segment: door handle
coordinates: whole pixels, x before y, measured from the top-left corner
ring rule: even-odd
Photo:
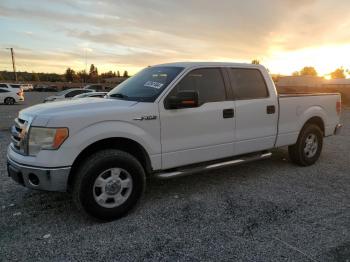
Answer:
[[[223,118],[233,118],[234,116],[234,109],[224,109],[223,112]]]
[[[267,114],[274,114],[276,110],[275,105],[268,105],[266,109]]]

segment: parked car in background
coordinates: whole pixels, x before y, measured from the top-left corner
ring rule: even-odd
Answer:
[[[33,85],[31,84],[21,84],[21,86],[24,92],[25,91],[32,91],[33,89]]]
[[[10,87],[16,89],[24,91],[24,88],[22,84],[10,84]]]
[[[79,95],[73,97],[73,99],[88,98],[98,97],[101,98],[105,97],[107,94],[107,92],[90,92],[88,93],[79,94]]]
[[[24,101],[23,91],[21,90],[17,90],[13,88],[1,88],[0,86],[0,103],[3,103],[8,105],[12,105],[16,103],[16,102],[20,102]]]
[[[85,86],[84,85],[83,89],[91,89],[95,91],[105,91],[104,87],[102,85],[98,84],[90,84]]]
[[[56,92],[58,91],[58,87],[56,86],[42,84],[40,85],[36,85],[33,89],[33,91],[42,92]]]
[[[107,86],[104,87],[105,91],[108,92],[112,90],[112,89],[116,87],[116,85],[112,86],[107,85]]]
[[[0,84],[0,88],[7,89],[13,89],[13,91],[23,91],[23,89],[21,85],[19,84],[2,83],[0,83]]]
[[[24,92],[23,86],[20,84],[10,84],[10,87],[13,88],[18,89],[22,89]]]
[[[72,89],[68,89],[60,92],[56,95],[47,97],[43,102],[50,102],[64,100],[71,99],[76,96],[81,94],[94,92],[94,90],[88,89],[84,89],[74,88]]]

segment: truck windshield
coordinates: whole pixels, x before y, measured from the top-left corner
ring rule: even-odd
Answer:
[[[154,102],[155,100],[161,93],[174,79],[184,68],[180,67],[150,67],[143,70],[127,80],[120,84],[111,91],[106,95],[111,98],[144,102]]]

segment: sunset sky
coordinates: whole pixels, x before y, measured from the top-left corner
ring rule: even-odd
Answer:
[[[350,0],[344,0],[249,0],[245,1],[235,0],[148,0],[119,1],[53,0],[0,0],[0,70],[12,70],[10,54],[6,47],[14,47],[16,54],[17,69],[21,71],[52,72],[63,73],[68,66],[76,70],[85,69],[85,53],[88,64],[94,63],[101,73],[108,70],[128,70],[132,74],[146,66],[160,63],[176,61],[224,61],[249,62],[256,57],[273,73],[289,74],[306,66],[315,66],[321,76],[339,67],[350,68]]]

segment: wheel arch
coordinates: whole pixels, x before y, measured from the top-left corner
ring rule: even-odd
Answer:
[[[80,165],[87,157],[95,152],[105,149],[116,149],[124,151],[132,155],[140,162],[144,169],[146,174],[150,174],[153,170],[150,158],[145,148],[140,144],[132,139],[120,137],[116,137],[112,138],[108,138],[96,141],[83,149],[75,159],[72,166],[68,179],[68,189],[71,189],[72,183],[76,173]]]
[[[303,128],[309,124],[313,124],[317,126],[321,129],[323,136],[325,135],[325,124],[323,119],[319,116],[314,116],[310,118],[304,123],[304,124],[301,129],[302,130]]]

